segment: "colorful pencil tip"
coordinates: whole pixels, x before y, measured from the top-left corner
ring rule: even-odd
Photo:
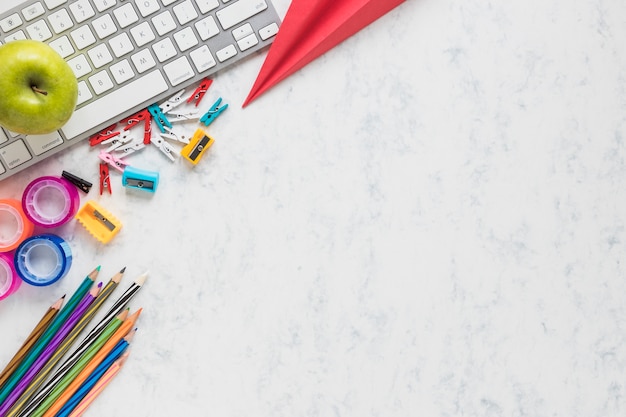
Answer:
[[[120,273],[124,273],[126,269],[126,267],[123,267],[120,271]]]

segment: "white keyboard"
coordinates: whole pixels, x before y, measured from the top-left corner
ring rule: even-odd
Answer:
[[[53,47],[71,66],[79,82],[79,97],[76,109],[69,122],[58,131],[45,135],[23,136],[0,128],[0,181],[94,134],[128,116],[154,103],[167,98],[177,91],[225,69],[245,57],[269,45],[278,31],[280,20],[270,0],[32,0],[13,7],[0,15],[0,43],[27,38],[44,41]]]

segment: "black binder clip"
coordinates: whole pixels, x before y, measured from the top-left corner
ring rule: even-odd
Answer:
[[[81,178],[64,170],[63,172],[62,170],[62,177],[66,179],[74,185],[79,189],[85,193],[89,193],[90,190],[92,186],[92,183]]]

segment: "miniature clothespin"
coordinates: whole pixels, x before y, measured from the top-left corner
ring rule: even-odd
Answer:
[[[187,103],[195,102],[195,106],[197,107],[205,94],[212,83],[211,79],[206,78],[201,81],[199,85],[189,98],[187,99]]]
[[[100,195],[102,195],[104,190],[106,190],[111,194],[112,194],[112,190],[110,185],[110,181],[108,164],[106,162],[102,162],[99,164],[100,186]]]
[[[131,167],[126,167],[122,176],[122,182],[123,186],[147,191],[154,193],[157,188],[159,180],[159,173],[157,172],[143,170]]]
[[[206,134],[206,133],[203,129],[199,128],[195,132],[190,141],[181,151],[181,155],[190,162],[194,165],[196,165],[206,150],[214,143],[214,139]]]
[[[167,142],[164,139],[161,134],[161,136],[152,138],[151,141],[156,147],[172,161],[175,161],[175,151],[173,147]]]
[[[228,104],[224,104],[223,106],[219,107],[222,100],[221,96],[209,109],[200,119],[200,122],[208,126],[228,107]]]
[[[92,183],[81,178],[64,170],[63,172],[62,170],[62,177],[68,180],[69,181],[78,188],[85,193],[89,192],[92,186]]]
[[[146,146],[143,142],[136,141],[132,141],[128,143],[120,146],[115,149],[114,152],[121,154],[123,154],[123,156],[127,156],[133,153],[142,149]]]
[[[183,89],[160,104],[159,107],[162,113],[166,114],[183,103],[182,95],[184,94],[185,90]]]
[[[199,112],[196,108],[192,110],[175,110],[171,111],[167,114],[169,122],[173,123],[189,121],[198,120],[200,117]]]
[[[189,142],[189,138],[186,135],[182,134],[182,135],[177,133],[173,131],[173,129],[165,127],[166,133],[162,133],[161,132],[160,137],[172,140],[186,144],[190,143]]]
[[[116,169],[121,172],[123,172],[125,167],[129,165],[129,164],[120,158],[118,158],[107,152],[101,151],[98,156],[103,161]]]
[[[120,121],[120,123],[125,125],[124,130],[126,131],[138,124],[138,123],[143,122],[144,124],[144,132],[143,143],[147,145],[150,143],[152,124],[151,125],[152,118],[151,114],[148,109],[143,109],[137,113]]]
[[[104,152],[111,152],[130,142],[134,140],[134,138],[128,131],[124,131],[119,135],[115,136],[102,142],[103,145],[110,145]]]
[[[100,132],[92,136],[89,140],[90,146],[94,146],[99,144],[106,140],[107,140],[120,134],[120,132],[114,130],[117,124],[116,123],[104,129]]]
[[[148,110],[152,116],[155,121],[161,132],[165,133],[165,127],[173,127],[165,115],[162,111],[158,104],[153,104],[148,107]]]

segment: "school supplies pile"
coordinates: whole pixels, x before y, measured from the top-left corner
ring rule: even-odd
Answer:
[[[135,325],[142,309],[131,312],[127,305],[142,287],[147,275],[141,274],[110,307],[95,326],[77,343],[82,333],[96,316],[121,281],[125,268],[116,273],[106,284],[94,283],[100,271],[100,265],[88,274],[67,302],[64,295],[49,307],[22,345],[0,374],[0,417],[77,417],[82,415],[99,394],[121,369],[129,355],[129,345],[137,329]]]
[[[111,194],[110,168],[122,174],[122,186],[129,188],[135,188],[154,193],[160,179],[157,171],[141,169],[131,167],[127,157],[150,146],[156,148],[172,162],[176,161],[179,155],[193,166],[197,165],[202,155],[213,143],[214,139],[207,134],[205,130],[229,106],[219,97],[203,114],[198,108],[213,81],[205,77],[190,95],[184,88],[160,103],[155,103],[91,136],[88,143],[92,147],[99,146],[100,196],[106,191]],[[193,122],[205,127],[197,126],[193,134],[189,134],[180,125],[187,122]]]

